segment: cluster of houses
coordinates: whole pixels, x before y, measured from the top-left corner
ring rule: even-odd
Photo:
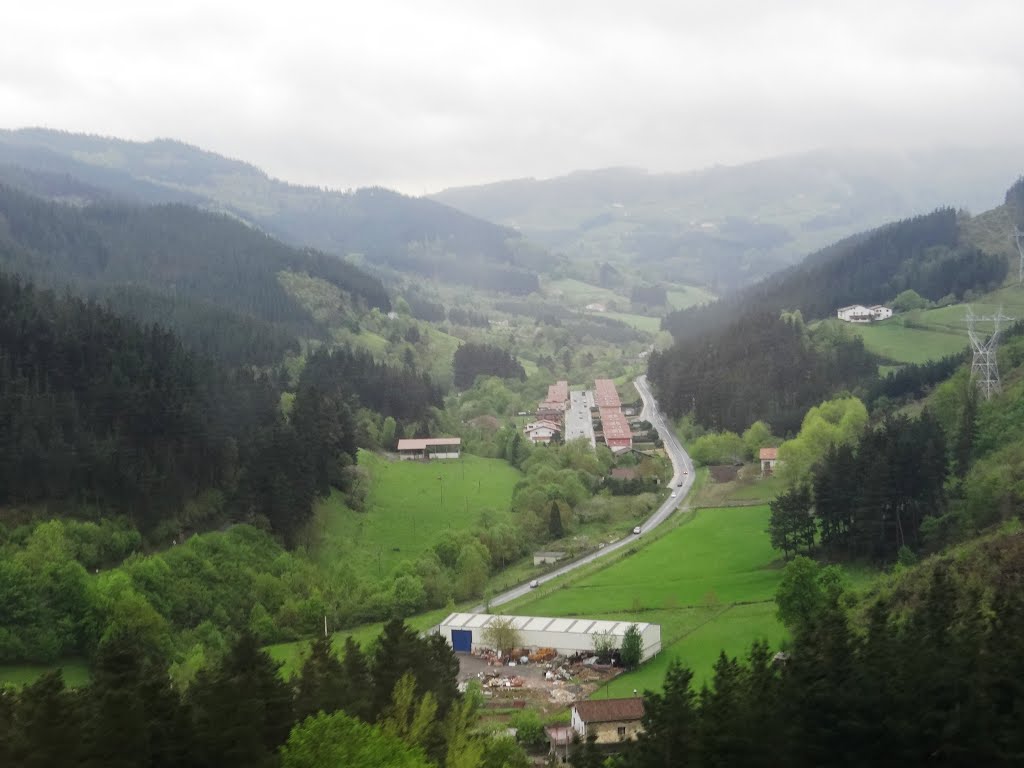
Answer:
[[[536,413],[535,421],[528,423],[524,428],[524,434],[534,444],[549,444],[555,436],[561,434],[564,424],[565,414],[570,406],[570,399],[568,382],[563,380],[549,386],[546,398],[539,403]]]
[[[595,381],[594,397],[604,441],[615,454],[632,449],[632,430],[624,411],[614,382],[609,379],[599,379]],[[533,444],[547,444],[564,430],[566,412],[571,408],[568,381],[559,381],[549,386],[546,398],[539,403],[535,419],[524,427],[524,434]]]
[[[892,309],[881,305],[875,305],[868,307],[857,304],[839,308],[837,311],[837,317],[841,320],[852,323],[868,323],[886,319],[892,317],[893,313]]]

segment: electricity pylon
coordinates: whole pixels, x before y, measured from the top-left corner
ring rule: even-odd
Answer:
[[[969,305],[965,321],[968,325],[968,334],[973,350],[973,356],[971,377],[986,400],[990,399],[992,395],[1001,392],[1001,384],[998,371],[997,352],[1002,323],[1015,319],[1003,314],[1001,306],[995,315],[981,316],[975,315]],[[992,322],[994,331],[989,335],[984,335],[978,332],[976,325],[980,322]]]

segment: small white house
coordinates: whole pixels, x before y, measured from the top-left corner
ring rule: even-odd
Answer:
[[[540,551],[533,554],[533,564],[537,566],[545,564],[553,564],[566,557],[566,553],[563,551]]]
[[[889,318],[894,314],[890,308],[879,305],[868,307],[859,304],[839,308],[837,311],[837,317],[841,320],[853,323],[868,323]]]
[[[553,421],[545,420],[528,423],[524,428],[524,433],[529,440],[534,444],[545,443],[550,443],[554,436],[561,431],[559,425]]]

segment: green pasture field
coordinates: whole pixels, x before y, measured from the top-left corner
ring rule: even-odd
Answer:
[[[997,290],[969,303],[976,315],[995,315],[1001,306],[1004,314],[1017,318],[1024,318],[1024,288],[1014,285]],[[916,320],[930,326],[939,327],[958,333],[966,339],[966,324],[964,320],[967,311],[968,303],[963,303],[944,307],[919,311]]]
[[[433,545],[444,531],[468,529],[479,520],[482,511],[491,510],[501,513],[508,509],[514,487],[523,475],[503,460],[482,458],[464,453],[458,460],[403,461],[360,450],[358,464],[369,471],[371,483],[365,512],[355,512],[344,505],[342,495],[335,491],[325,500],[316,503],[315,514],[323,535],[314,555],[323,562],[343,557],[354,566],[374,575],[384,576],[403,560],[414,560],[419,553]]]
[[[777,648],[786,636],[786,631],[778,620],[774,600],[749,604],[733,604],[716,611],[709,609],[706,621],[697,625],[678,641],[668,646],[665,651],[635,671],[615,678],[596,692],[593,698],[632,696],[632,691],[659,690],[663,684],[665,673],[672,659],[678,658],[680,663],[694,671],[694,687],[698,688],[704,682],[710,682],[715,662],[723,651],[730,657],[745,659],[754,640],[765,639],[771,648]]]
[[[741,505],[748,505],[758,503],[770,503],[784,488],[782,481],[776,476],[762,478],[759,462],[745,464],[739,471],[738,477],[734,480],[726,482],[717,482],[712,479],[706,469],[702,469],[706,481],[693,491],[691,497],[691,505],[696,508]]]
[[[553,294],[560,292],[567,304],[577,304],[581,306],[591,303],[601,303],[616,302],[620,304],[629,304],[629,299],[608,289],[571,278],[563,278],[546,282],[545,286],[547,294]]]
[[[698,683],[708,676],[721,648],[733,654],[743,653],[755,639],[764,638],[776,646],[784,636],[784,630],[775,617],[774,593],[781,577],[781,561],[771,547],[767,533],[769,510],[765,505],[697,510],[686,522],[629,557],[537,597],[530,596],[510,606],[507,612],[541,616],[581,616],[657,623],[661,625],[663,650],[658,659],[616,680],[612,690],[619,693],[660,685],[665,665],[675,656],[693,668]]]
[[[923,363],[963,351],[968,342],[966,332],[957,333],[938,329],[929,330],[904,326],[894,318],[888,321],[866,325],[852,326],[853,332],[862,337],[866,348],[871,352],[898,363]]]
[[[300,672],[303,661],[308,653],[311,640],[302,640],[271,645],[264,648],[273,659],[282,664],[281,674],[289,679]],[[349,629],[332,632],[332,649],[340,656],[343,652],[346,638],[351,636],[365,652],[369,650],[383,629],[383,622],[362,625]],[[424,631],[441,622],[448,614],[448,609],[442,608],[406,619],[406,625],[418,631]]]
[[[614,312],[605,312],[600,314],[620,321],[638,330],[649,333],[653,335],[658,333],[661,329],[661,318],[628,313]]]
[[[686,285],[680,285],[667,291],[668,302],[672,309],[677,310],[700,304],[708,303],[715,300],[716,296],[712,293],[703,288]]]
[[[20,687],[33,682],[42,675],[57,669],[61,670],[65,685],[70,688],[81,687],[89,683],[90,675],[88,665],[83,659],[65,659],[51,665],[34,665],[30,664],[12,665],[0,665],[0,686],[8,684]]]

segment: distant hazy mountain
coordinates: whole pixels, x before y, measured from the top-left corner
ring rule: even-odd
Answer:
[[[75,202],[124,201],[146,204],[180,202],[228,213],[249,222],[271,234],[296,245],[310,246],[342,256],[358,255],[365,264],[378,269],[412,273],[482,288],[525,294],[537,289],[537,276],[526,259],[537,259],[536,253],[521,247],[517,231],[490,223],[431,200],[409,197],[381,188],[343,192],[291,185],[271,178],[256,167],[168,139],[143,143],[40,129],[0,131],[0,180],[52,199]]]
[[[578,172],[549,180],[522,179],[444,190],[431,198],[472,214],[515,228],[538,243],[578,258],[631,263],[652,278],[704,284],[720,292],[751,282],[837,240],[896,219],[951,205],[974,211],[985,210],[999,203],[1003,192],[1024,169],[1024,146],[1012,148],[954,149],[900,153],[831,150],[777,158],[731,167],[719,166],[691,173],[653,174],[643,170],[620,168]]]

